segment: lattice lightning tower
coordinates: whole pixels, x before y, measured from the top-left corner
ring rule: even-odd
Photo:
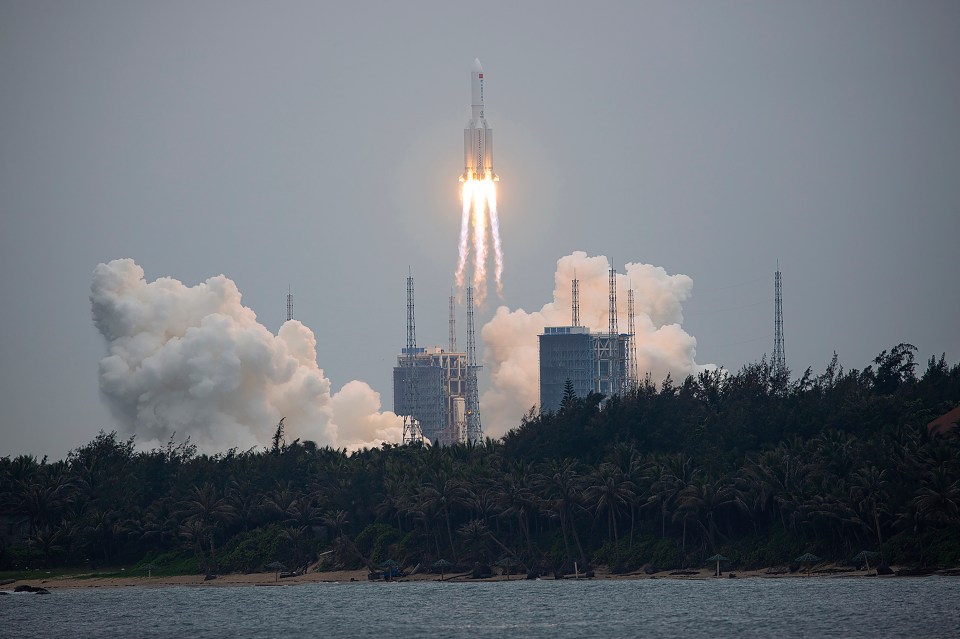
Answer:
[[[611,267],[609,271],[609,328],[608,326],[610,357],[610,382],[611,394],[624,394],[627,381],[621,376],[622,355],[618,338],[617,300],[616,293],[616,269]]]
[[[293,296],[290,288],[288,285],[287,304],[286,320],[289,321],[294,318],[293,311]]]
[[[781,275],[778,262],[775,274],[775,341],[772,362],[773,372],[774,376],[779,377],[786,371],[784,343],[782,306],[782,288]]]
[[[453,353],[456,352],[457,337],[456,336],[456,317],[455,310],[456,306],[455,297],[452,293],[449,298],[449,338],[448,342],[449,352]]]
[[[617,310],[616,287],[616,269],[611,267],[609,270],[609,327],[608,331],[611,336],[618,334]]]
[[[416,340],[414,301],[414,281],[410,273],[407,279],[407,336],[405,352],[405,390],[407,397],[407,405],[410,410],[410,415],[403,416],[403,443],[407,444],[422,441],[422,434],[417,416],[419,412],[419,394],[416,387],[416,377],[414,371],[415,362]]]
[[[635,318],[634,291],[631,287],[628,291],[628,338],[629,342],[628,361],[628,390],[635,391],[638,386],[638,374],[636,348],[635,329]]]
[[[572,282],[572,320],[571,325],[577,328],[580,324],[579,311],[579,281],[576,277],[576,271]]]
[[[473,442],[479,442],[482,438],[482,431],[477,382],[477,372],[480,367],[477,365],[475,336],[473,286],[468,286],[466,291],[467,311],[467,384],[466,410],[467,414],[467,440]]]

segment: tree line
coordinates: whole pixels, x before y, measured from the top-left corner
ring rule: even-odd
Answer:
[[[0,520],[8,527],[0,545],[0,570],[45,566],[149,565],[153,572],[254,571],[278,561],[288,566],[371,567],[391,558],[407,566],[430,565],[442,558],[457,566],[500,565],[526,571],[568,571],[573,565],[606,565],[618,572],[700,566],[708,555],[723,553],[739,568],[783,565],[805,551],[842,562],[865,550],[876,553],[882,562],[924,565],[960,564],[960,440],[956,427],[945,433],[929,433],[926,424],[960,404],[960,367],[932,357],[918,376],[913,345],[901,344],[880,354],[867,368],[844,370],[835,356],[822,375],[807,370],[795,380],[761,360],[734,373],[714,370],[657,385],[648,380],[626,395],[577,397],[569,384],[559,411],[540,413],[533,409],[501,439],[446,447],[390,444],[351,453],[298,440],[287,443],[280,422],[271,447],[204,455],[187,441],[138,452],[133,441],[105,432],[55,463],[27,455],[0,457]]]

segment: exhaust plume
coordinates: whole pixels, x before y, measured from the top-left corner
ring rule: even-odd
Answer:
[[[487,434],[497,437],[519,424],[521,416],[539,402],[539,336],[546,326],[569,326],[572,299],[570,282],[575,276],[579,279],[580,321],[593,332],[607,332],[609,305],[608,259],[604,256],[589,257],[585,252],[577,251],[558,260],[552,302],[545,303],[539,311],[511,310],[505,306],[499,307],[494,316],[482,329],[481,333],[485,348],[485,362],[491,372],[491,387],[483,395],[481,402]],[[696,364],[696,339],[682,329],[682,303],[691,296],[693,280],[684,274],[670,275],[662,268],[640,263],[627,263],[623,274],[616,277],[619,325],[625,327],[627,290],[632,287],[635,292],[635,310],[637,366],[641,382],[648,372],[655,383],[660,383],[669,373],[676,380],[714,366]]]
[[[221,274],[191,287],[169,277],[146,282],[142,268],[129,258],[98,265],[94,271],[90,297],[95,325],[106,340],[109,354],[99,362],[100,391],[113,415],[125,429],[138,435],[138,444],[146,449],[165,443],[175,432],[178,438],[190,437],[200,450],[209,453],[267,445],[283,416],[287,441],[299,438],[325,445],[354,449],[402,439],[402,420],[390,412],[381,412],[380,394],[361,381],[351,381],[335,393],[316,360],[316,339],[311,330],[295,319],[285,322],[276,336],[258,322],[254,312],[241,304],[241,295],[234,282]]]

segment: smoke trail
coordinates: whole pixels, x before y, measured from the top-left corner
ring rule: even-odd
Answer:
[[[496,186],[494,182],[490,181],[487,183],[488,191],[486,199],[490,214],[491,228],[494,245],[495,271],[495,279],[498,295],[502,297],[503,289],[502,283],[503,263],[503,258],[501,242],[499,230],[499,222],[497,208]]]
[[[458,259],[458,263],[456,273],[456,282],[458,289],[463,289],[464,283],[464,274],[468,256],[469,244],[469,234],[472,204],[472,180],[463,183],[462,194],[462,210],[461,227],[458,248],[459,248]]]
[[[123,259],[96,266],[90,295],[94,323],[106,340],[109,354],[100,361],[100,392],[121,426],[138,435],[138,445],[148,448],[166,442],[175,432],[180,439],[189,435],[202,451],[213,453],[236,447],[243,449],[268,444],[276,424],[284,416],[288,439],[299,437],[335,447],[359,448],[402,439],[402,421],[392,413],[381,411],[380,395],[363,382],[351,381],[335,393],[316,360],[316,340],[311,330],[296,320],[287,321],[275,336],[258,322],[253,311],[241,304],[241,296],[234,282],[221,274],[191,288],[169,277],[146,282],[143,270],[133,260]]]
[[[485,349],[485,363],[491,372],[491,387],[481,399],[486,434],[496,437],[517,426],[523,414],[539,402],[539,369],[538,336],[546,326],[564,326],[570,323],[571,283],[575,272],[579,282],[581,324],[596,332],[606,332],[608,325],[608,259],[603,256],[588,257],[586,253],[577,251],[558,260],[552,301],[533,312],[501,306],[493,318],[480,330]],[[626,289],[632,285],[635,292],[635,316],[638,369],[641,380],[648,372],[655,383],[661,382],[669,373],[676,381],[713,366],[696,363],[696,339],[682,329],[682,303],[691,296],[693,281],[686,275],[670,275],[662,268],[640,263],[627,263],[626,273],[617,275],[620,327],[626,326]]]

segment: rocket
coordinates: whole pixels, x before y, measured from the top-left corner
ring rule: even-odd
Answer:
[[[460,178],[460,182],[464,182],[470,179],[478,180],[489,179],[499,182],[499,178],[493,171],[493,136],[492,131],[488,126],[484,114],[484,73],[479,59],[474,60],[471,76],[472,96],[472,109],[471,118],[464,132],[464,171]]]

